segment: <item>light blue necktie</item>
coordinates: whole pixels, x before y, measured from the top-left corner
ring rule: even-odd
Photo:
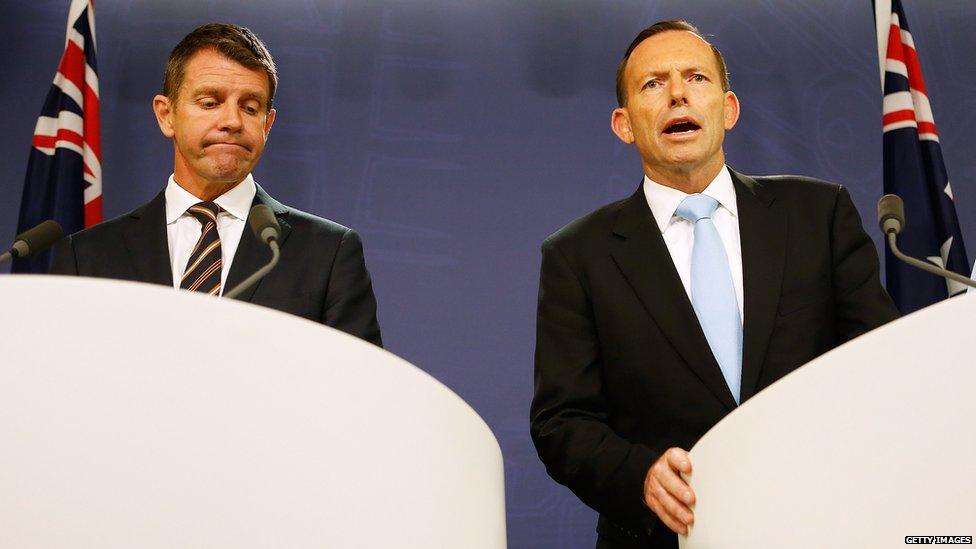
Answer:
[[[687,196],[678,207],[675,214],[694,224],[694,239],[691,268],[691,288],[692,304],[713,354],[737,403],[740,399],[742,348],[742,326],[737,300],[725,247],[711,218],[718,205],[718,201],[710,196],[696,194]]]

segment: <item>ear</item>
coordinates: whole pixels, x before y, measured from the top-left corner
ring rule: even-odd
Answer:
[[[738,120],[740,115],[740,104],[738,99],[734,92],[729,91],[725,93],[724,126],[726,131],[730,130],[734,127]]]
[[[153,99],[152,107],[162,134],[168,138],[172,138],[175,134],[172,123],[173,106],[169,98],[163,95],[156,95]]]
[[[620,140],[626,144],[632,144],[635,140],[629,119],[629,114],[626,108],[617,108],[612,111],[611,118],[611,128],[613,132]]]
[[[266,141],[269,135],[276,116],[276,110],[273,108],[269,110],[266,118],[264,130],[264,137]]]

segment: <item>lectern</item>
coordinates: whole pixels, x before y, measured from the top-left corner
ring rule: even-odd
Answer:
[[[422,371],[390,353],[330,328],[270,309],[150,285],[78,278],[11,276],[0,280],[4,352],[0,365],[0,547],[21,549],[63,547],[134,548],[505,548],[505,526],[502,458],[497,442],[483,420],[456,395]]]
[[[763,391],[715,425],[690,451],[694,470],[689,479],[697,495],[696,522],[681,546],[686,549],[721,548],[868,548],[901,547],[932,536],[959,541],[976,534],[976,298],[960,297],[937,304],[870,332],[814,360]]]

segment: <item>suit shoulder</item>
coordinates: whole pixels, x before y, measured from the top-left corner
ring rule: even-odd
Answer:
[[[746,176],[751,178],[760,186],[777,195],[786,196],[791,195],[799,197],[821,197],[833,199],[843,189],[841,185],[820,179],[811,177],[795,175],[766,175],[764,176]]]
[[[628,201],[636,198],[632,196],[603,206],[589,213],[570,222],[547,237],[544,241],[542,247],[546,248],[551,246],[568,247],[582,246],[597,239],[601,239],[611,232],[621,210]]]
[[[758,189],[755,194],[776,203],[778,207],[785,211],[796,226],[815,227],[828,227],[834,225],[838,219],[844,218],[852,213],[854,217],[861,218],[849,192],[841,185],[814,178],[789,175],[791,176],[768,176],[755,178],[755,184]]]
[[[288,213],[286,220],[294,229],[303,233],[323,238],[328,238],[340,240],[350,233],[356,233],[353,229],[337,222],[306,212],[290,206],[286,206]]]
[[[125,227],[132,223],[135,215],[139,214],[142,208],[142,206],[130,212],[101,222],[96,225],[81,230],[68,236],[75,245],[104,242],[106,240],[119,237]]]

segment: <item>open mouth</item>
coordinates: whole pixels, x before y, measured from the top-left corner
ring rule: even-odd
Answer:
[[[680,134],[691,133],[700,129],[700,126],[692,120],[685,118],[680,118],[669,122],[662,133],[669,134]]]

